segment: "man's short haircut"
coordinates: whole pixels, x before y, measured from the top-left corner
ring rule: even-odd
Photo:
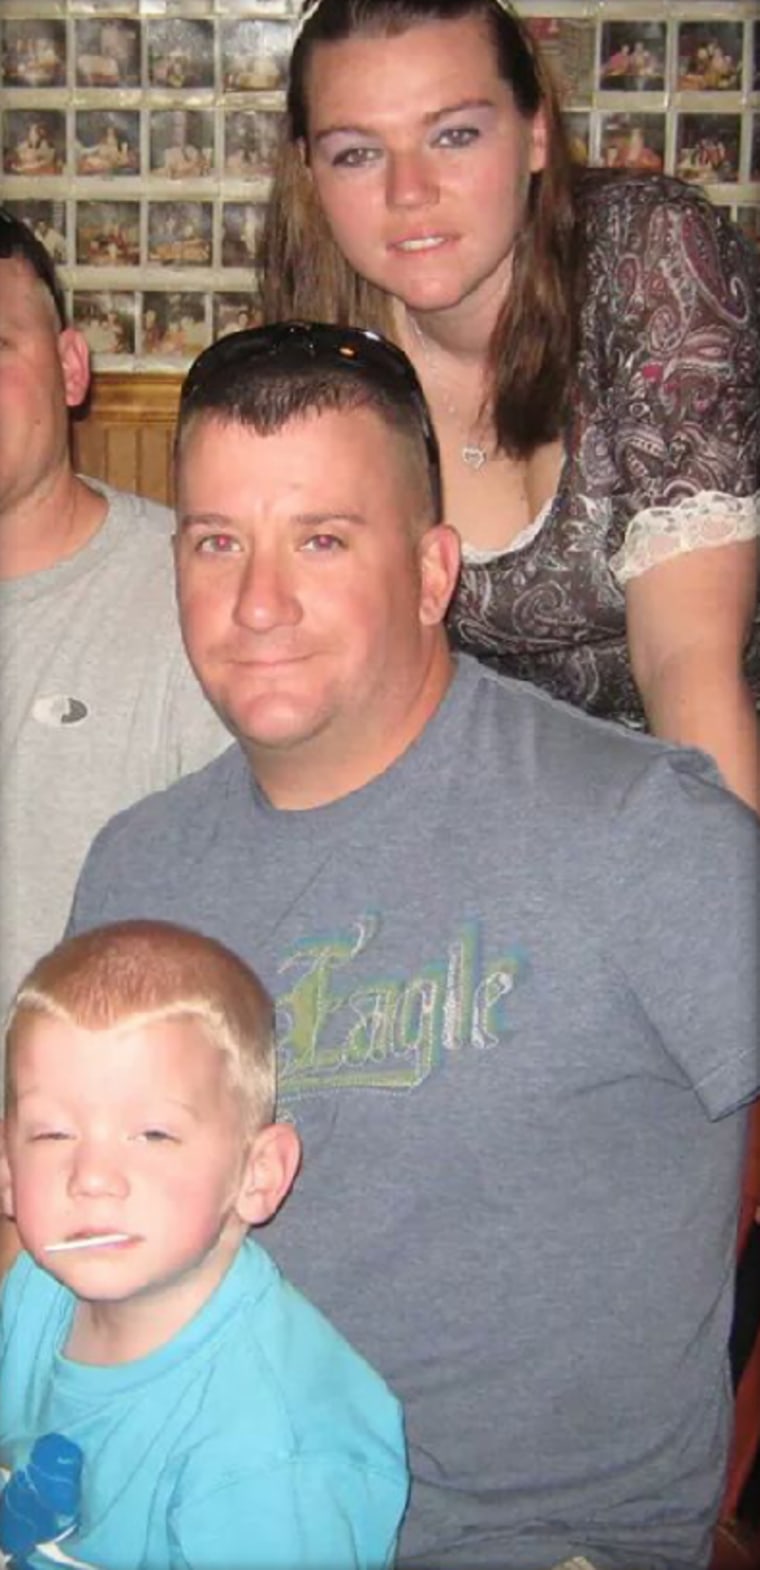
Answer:
[[[241,1096],[247,1129],[251,1132],[270,1122],[274,1114],[275,1066],[272,999],[249,967],[222,944],[188,929],[160,921],[136,920],[104,926],[67,939],[37,961],[18,989],[10,1008],[6,1029],[6,1106],[11,1109],[14,1099],[14,1057],[30,1018],[43,1016],[92,1032],[139,1028],[167,1020],[188,1020],[199,1025],[212,1045],[225,1055],[231,1087]]]
[[[377,413],[387,428],[403,440],[427,500],[425,523],[440,523],[442,516],[440,456],[431,418],[420,383],[411,364],[401,350],[374,332],[319,323],[290,322],[250,329],[223,337],[201,353],[188,371],[181,393],[175,449],[180,454],[184,432],[197,416],[211,416],[223,422],[247,426],[264,436],[278,433],[293,420],[324,412],[369,408]]]
[[[54,304],[60,328],[65,328],[67,319],[64,294],[57,277],[53,261],[45,247],[26,224],[12,215],[6,207],[0,205],[0,260],[14,259],[23,260],[47,290]]]

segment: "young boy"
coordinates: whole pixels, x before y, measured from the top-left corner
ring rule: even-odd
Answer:
[[[390,1565],[408,1490],[400,1407],[381,1380],[289,1284],[247,1232],[273,1216],[293,1183],[301,1153],[293,1126],[275,1120],[271,1000],[247,967],[218,943],[166,923],[136,921],[105,927],[65,942],[37,963],[15,996],[8,1022],[2,1192],[4,1209],[15,1217],[24,1250],[5,1282],[0,1309],[0,1563],[37,1566],[52,1562],[124,1570],[341,1570]]]

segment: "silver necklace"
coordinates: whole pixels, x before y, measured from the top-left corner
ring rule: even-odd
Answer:
[[[407,317],[429,370],[431,379],[437,386],[442,404],[447,414],[462,429],[464,425],[460,414],[450,398],[433,361],[428,340],[411,314],[407,312]],[[473,471],[479,471],[488,461],[489,455],[487,447],[481,442],[476,441],[470,432],[460,447],[460,458]]]

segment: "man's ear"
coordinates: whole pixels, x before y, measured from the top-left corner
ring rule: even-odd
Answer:
[[[301,1146],[299,1136],[291,1123],[275,1122],[264,1127],[256,1136],[248,1153],[245,1169],[237,1198],[236,1207],[239,1217],[250,1226],[264,1223],[276,1213],[293,1184],[301,1159]]]
[[[436,524],[427,529],[419,542],[420,584],[420,620],[423,625],[435,625],[442,622],[455,589],[460,568],[461,557],[460,542],[457,532],[447,524]]]
[[[58,339],[58,353],[62,371],[67,406],[71,408],[79,407],[84,401],[90,384],[90,360],[88,346],[82,333],[77,328],[69,327],[60,332]]]
[[[7,1151],[6,1126],[5,1122],[0,1122],[0,1211],[11,1220],[14,1216],[13,1186]]]

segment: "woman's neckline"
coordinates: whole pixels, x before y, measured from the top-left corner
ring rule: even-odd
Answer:
[[[547,521],[555,503],[557,492],[553,497],[549,498],[534,519],[528,524],[510,541],[504,545],[493,547],[477,547],[462,539],[462,558],[465,565],[480,566],[514,553],[531,543],[542,530]]]

